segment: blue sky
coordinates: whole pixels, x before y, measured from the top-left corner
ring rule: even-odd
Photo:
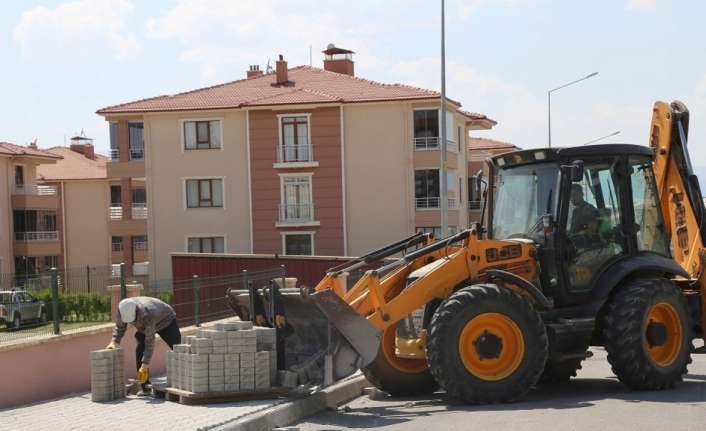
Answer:
[[[348,1],[280,0],[177,0],[171,1],[99,0],[46,1],[7,1],[0,17],[0,74],[2,91],[0,139],[23,144],[38,137],[40,147],[62,145],[65,137],[83,129],[94,139],[100,152],[107,149],[107,125],[94,112],[100,107],[140,98],[171,93],[242,78],[249,64],[264,65],[281,53],[292,65],[309,64],[309,46],[313,52],[313,65],[321,66],[321,50],[330,42],[356,51],[356,75],[385,82],[399,82],[439,89],[439,2],[428,0]],[[496,129],[478,135],[509,141],[523,147],[540,147],[547,142],[546,90],[598,70],[598,76],[554,94],[552,101],[554,145],[577,145],[618,130],[622,133],[606,141],[646,144],[652,103],[657,99],[685,101],[692,111],[691,151],[697,166],[706,166],[706,58],[702,42],[706,41],[706,1],[630,0],[560,1],[544,0],[447,0],[447,92],[469,110],[482,112],[500,121]]]

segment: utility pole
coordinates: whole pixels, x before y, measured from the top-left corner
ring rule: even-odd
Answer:
[[[547,92],[548,100],[548,148],[551,148],[552,144],[551,133],[551,96],[553,92],[578,83],[598,75],[598,72],[594,72],[584,77],[576,80],[575,80],[552,89]]]
[[[439,172],[441,233],[442,238],[449,236],[448,215],[447,180],[447,141],[446,118],[445,57],[445,0],[441,0],[441,98],[441,105],[439,123],[440,121],[440,167]]]

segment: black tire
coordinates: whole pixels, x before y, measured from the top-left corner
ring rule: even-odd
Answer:
[[[547,384],[563,383],[569,381],[572,377],[576,377],[578,370],[582,369],[582,364],[581,366],[582,359],[569,359],[562,361],[554,361],[548,360],[546,364],[543,372],[540,378],[540,383]]]
[[[385,331],[381,340],[381,345],[376,358],[372,363],[362,370],[363,373],[370,383],[380,390],[394,396],[407,396],[426,395],[435,392],[439,387],[437,383],[432,376],[428,368],[425,363],[420,364],[418,372],[403,372],[400,368],[393,365],[383,351],[383,343],[388,341],[390,336],[394,337],[394,333],[396,330],[396,325]]]
[[[604,327],[604,343],[612,369],[620,381],[630,388],[636,390],[657,390],[673,387],[687,372],[687,366],[691,361],[691,324],[685,300],[682,294],[672,281],[664,278],[642,278],[630,282],[618,289],[608,303]],[[674,345],[679,346],[679,350],[675,349],[674,360],[660,364],[650,355],[648,340],[648,314],[654,305],[662,303],[669,304],[676,313],[682,336],[680,343],[678,338]],[[667,340],[672,336],[666,333]]]
[[[516,293],[492,284],[481,284],[460,289],[445,300],[437,310],[431,322],[427,348],[427,355],[431,373],[448,394],[467,403],[478,404],[509,402],[522,398],[538,381],[546,363],[548,354],[548,342],[545,328],[540,316],[526,298]],[[478,377],[470,372],[464,364],[459,348],[462,331],[471,320],[485,313],[502,314],[518,327],[522,337],[523,353],[521,358],[510,374],[500,379],[489,379]],[[499,355],[504,347],[500,347]]]

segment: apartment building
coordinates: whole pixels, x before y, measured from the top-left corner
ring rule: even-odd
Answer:
[[[482,171],[483,178],[487,181],[489,174],[487,160],[496,155],[512,151],[520,150],[520,148],[510,143],[490,139],[468,136],[467,153],[468,166],[467,170],[469,174],[468,187],[468,214],[469,222],[479,221],[480,219],[484,200],[482,195],[474,185],[478,172]]]
[[[58,226],[62,222],[59,212],[61,198],[56,187],[39,184],[36,180],[36,172],[39,167],[56,163],[62,157],[39,149],[34,145],[22,146],[0,141],[0,276],[0,286],[5,288],[15,283],[15,277],[25,278],[49,268],[57,266],[62,258],[62,251]]]
[[[157,279],[171,278],[170,251],[339,255],[357,255],[420,230],[440,232],[439,163],[441,148],[448,152],[449,223],[454,230],[468,226],[467,193],[468,167],[467,132],[488,129],[497,123],[483,115],[462,110],[459,102],[448,100],[446,118],[440,118],[440,96],[438,92],[399,84],[384,84],[354,76],[353,52],[330,45],[324,53],[323,69],[307,66],[289,67],[281,55],[273,72],[264,73],[252,65],[245,79],[173,95],[159,96],[104,108],[96,111],[110,123],[112,157],[107,166],[109,178],[119,179],[123,221],[119,231],[111,227],[111,235],[127,238],[142,234],[147,242],[151,276]],[[147,221],[134,219],[129,209],[135,204],[135,184],[146,184]],[[439,131],[442,120],[447,126],[447,142],[442,145]]]
[[[60,200],[57,217],[60,222],[58,228],[62,250],[58,264],[58,268],[70,268],[78,270],[85,267],[107,268],[112,262],[111,257],[108,214],[109,210],[109,182],[106,172],[107,157],[96,153],[91,139],[83,135],[71,137],[69,147],[52,147],[44,151],[61,158],[54,164],[45,164],[37,166],[36,175],[39,183],[59,191]],[[113,263],[120,263],[119,259]]]

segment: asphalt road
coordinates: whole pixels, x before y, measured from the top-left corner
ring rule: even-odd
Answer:
[[[529,430],[533,431],[582,430],[600,431],[651,430],[667,431],[706,430],[706,355],[693,355],[693,362],[689,367],[689,375],[674,389],[665,391],[633,392],[624,387],[613,374],[602,349],[595,349],[593,357],[585,361],[577,378],[568,383],[539,386],[531,391],[524,401],[503,405],[481,406],[468,406],[455,404],[439,393],[431,397],[415,398],[361,397],[338,409],[318,415],[293,426],[303,430],[338,430],[359,429],[421,431],[489,430]]]

